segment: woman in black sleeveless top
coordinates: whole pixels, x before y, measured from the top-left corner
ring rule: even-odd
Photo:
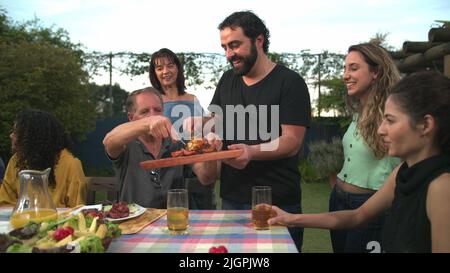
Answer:
[[[386,252],[450,252],[450,79],[437,72],[421,72],[405,77],[394,87],[385,104],[384,119],[378,130],[388,150],[389,156],[400,157],[404,162],[393,171],[382,188],[358,209],[320,214],[289,214],[274,206],[277,216],[268,221],[272,224],[280,222],[290,226],[297,226],[335,229],[352,228],[363,225],[373,218],[387,211],[386,221],[383,229],[382,242],[369,242],[367,248]]]

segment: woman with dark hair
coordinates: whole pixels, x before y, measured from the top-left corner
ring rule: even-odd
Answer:
[[[404,162],[394,169],[382,187],[359,208],[320,214],[289,214],[273,206],[277,216],[268,221],[272,224],[279,222],[288,225],[333,229],[346,229],[361,226],[387,211],[386,220],[383,229],[380,248],[387,252],[450,252],[450,98],[450,79],[437,72],[422,72],[406,77],[395,86],[385,102],[383,121],[377,130],[390,156],[400,157]],[[377,242],[371,242],[371,246],[376,246]]]
[[[167,48],[163,48],[152,54],[149,73],[151,85],[161,93],[163,100],[164,115],[170,118],[176,130],[182,135],[182,123],[185,118],[192,116],[202,116],[203,109],[195,95],[186,92],[184,72],[183,67],[177,55]],[[190,136],[185,136],[185,138],[190,138]]]
[[[165,47],[152,54],[149,74],[151,85],[161,93],[163,100],[163,106],[164,116],[168,117],[171,121],[173,126],[180,136],[189,141],[192,136],[183,134],[183,123],[184,119],[194,116],[202,116],[203,110],[198,100],[195,95],[186,92],[185,80],[183,67],[179,59],[175,53]],[[191,197],[190,207],[194,209],[213,209],[213,198],[212,185],[201,185],[195,177],[187,178],[187,184]],[[187,174],[188,177],[193,174]]]
[[[54,202],[57,207],[73,207],[85,203],[87,186],[85,177],[80,160],[74,157],[69,150],[71,142],[64,129],[54,116],[46,112],[38,110],[24,110],[17,115],[14,121],[13,131],[10,136],[11,138],[13,155],[10,160],[7,166],[4,179],[0,189],[0,206],[14,206],[18,198],[19,192],[19,180],[18,173],[22,170],[43,170],[47,168],[52,168],[48,180],[49,190]]]
[[[158,51],[152,54],[150,65],[150,80],[153,87],[160,91],[164,95],[168,95],[165,93],[170,93],[169,96],[177,95],[181,96],[186,94],[185,88],[186,90],[185,82],[184,71],[180,61],[176,54],[167,48],[163,48]],[[162,73],[165,68],[166,73]]]

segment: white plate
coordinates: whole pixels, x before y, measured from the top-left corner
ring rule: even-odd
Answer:
[[[121,221],[123,221],[129,219],[134,218],[143,214],[146,210],[146,208],[139,206],[141,205],[135,204],[127,204],[131,212],[133,208],[131,207],[134,207],[135,211],[132,213],[130,212],[129,216],[122,218],[112,218],[106,217],[106,219],[112,222]]]

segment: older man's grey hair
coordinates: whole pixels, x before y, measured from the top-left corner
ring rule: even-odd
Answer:
[[[163,99],[161,94],[159,91],[152,87],[147,87],[145,88],[136,90],[130,93],[127,98],[126,103],[126,108],[127,112],[132,113],[136,111],[135,102],[135,97],[140,94],[143,93],[147,92],[155,95],[159,98],[162,108],[163,106]]]

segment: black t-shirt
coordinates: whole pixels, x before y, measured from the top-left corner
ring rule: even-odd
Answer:
[[[282,134],[281,129],[282,124],[288,125],[309,126],[311,113],[310,99],[307,86],[299,74],[283,66],[277,65],[266,77],[255,84],[247,86],[241,76],[236,76],[232,70],[225,72],[219,82],[210,106],[209,110],[223,116],[223,132],[216,132],[224,138],[224,147],[231,144],[241,143],[252,145],[268,142],[277,138]],[[294,156],[277,160],[263,161],[251,161],[242,171],[222,163],[221,176],[221,197],[235,202],[251,204],[251,188],[255,185],[267,185],[272,187],[272,198],[275,205],[293,205],[301,203],[300,174],[298,169],[299,157],[298,153]],[[247,114],[237,114],[232,111],[239,112],[239,108],[248,110]],[[212,105],[220,106],[222,113],[217,113]]]

